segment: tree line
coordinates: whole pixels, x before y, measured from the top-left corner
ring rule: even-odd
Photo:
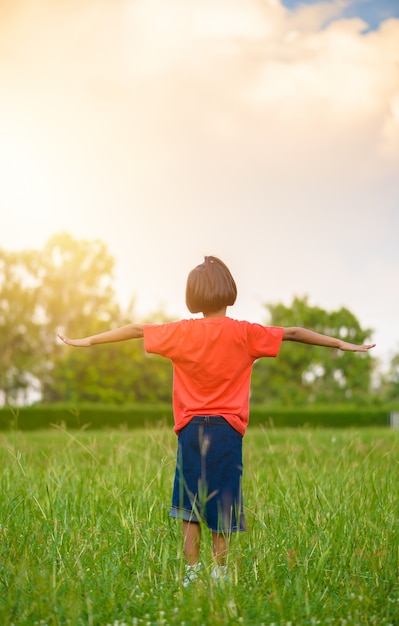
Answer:
[[[2,405],[29,404],[33,396],[43,403],[71,403],[98,402],[109,404],[171,402],[172,366],[166,359],[145,353],[142,340],[99,346],[94,350],[73,350],[55,342],[55,332],[66,332],[71,336],[90,335],[137,320],[134,314],[134,301],[125,311],[121,308],[113,288],[113,273],[115,262],[102,241],[75,240],[69,233],[60,233],[50,238],[41,250],[8,251],[0,248],[0,400]],[[399,354],[393,356],[389,372],[384,375],[378,373],[378,361],[370,354],[351,354],[285,342],[277,359],[261,359],[254,365],[251,402],[259,404],[309,404],[391,402],[399,399]],[[372,330],[361,327],[355,316],[346,307],[330,312],[309,304],[307,297],[295,297],[291,305],[265,303],[265,324],[280,326],[303,326],[361,344],[371,339]],[[166,317],[158,314],[157,321],[168,321]],[[154,314],[144,321],[154,321]]]

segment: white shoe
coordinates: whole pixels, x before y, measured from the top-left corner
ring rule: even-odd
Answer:
[[[183,587],[187,587],[190,583],[195,581],[198,577],[198,574],[201,568],[201,563],[197,562],[199,563],[192,565],[186,565],[185,570],[185,574],[183,580]]]
[[[215,565],[212,570],[211,575],[212,579],[221,581],[226,580],[227,576],[227,565]]]

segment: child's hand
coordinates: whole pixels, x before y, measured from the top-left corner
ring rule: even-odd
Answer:
[[[64,336],[61,334],[57,333],[58,338],[66,344],[71,346],[78,347],[90,347],[91,345],[89,338],[76,339],[74,340]]]
[[[366,352],[370,349],[374,347],[375,347],[376,344],[372,344],[358,345],[350,343],[343,341],[341,341],[338,349],[345,351],[362,352]]]

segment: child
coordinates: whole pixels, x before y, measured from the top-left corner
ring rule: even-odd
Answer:
[[[376,344],[360,346],[298,327],[285,328],[264,326],[243,321],[238,321],[226,316],[227,307],[234,304],[237,294],[236,284],[227,266],[216,257],[209,256],[189,273],[186,289],[186,304],[191,313],[203,313],[203,318],[151,325],[131,324],[86,338],[73,340],[60,335],[60,339],[71,346],[83,347],[144,337],[144,345],[147,352],[159,354],[171,360],[174,368],[173,403],[175,425],[174,430],[178,437],[178,451],[170,516],[182,519],[186,568],[184,586],[196,578],[200,565],[199,559],[201,531],[200,521],[204,521],[212,532],[215,565],[211,575],[215,578],[225,576],[229,541],[233,532],[245,530],[241,488],[242,474],[242,439],[248,424],[250,380],[253,362],[260,357],[277,357],[282,341],[292,341],[350,351],[366,352]]]

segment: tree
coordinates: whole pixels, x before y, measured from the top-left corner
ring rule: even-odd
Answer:
[[[364,402],[370,389],[373,360],[369,354],[340,352],[336,350],[285,342],[282,347],[278,359],[261,359],[254,367],[252,387],[252,400],[255,404],[272,402],[288,404],[324,403],[348,401]],[[371,329],[362,329],[356,317],[346,308],[342,308],[337,311],[329,312],[315,306],[310,306],[306,297],[302,298],[295,297],[290,308],[280,303],[267,306],[270,317],[267,323],[276,326],[302,326],[321,333],[335,336],[354,343],[364,344],[371,334]]]
[[[42,307],[49,333],[53,337],[56,330],[66,331],[70,334],[87,334],[103,323],[110,323],[118,309],[112,284],[113,280],[114,259],[108,252],[104,243],[100,241],[76,240],[66,232],[54,236],[47,242],[41,254],[38,270],[41,280],[40,294]]]
[[[116,300],[112,285],[114,261],[101,241],[76,240],[66,232],[54,236],[47,242],[41,254],[38,270],[41,284],[40,295],[41,310],[44,322],[42,357],[48,364],[47,372],[42,375],[42,387],[43,401],[78,399],[79,394],[70,392],[71,385],[76,388],[87,385],[87,397],[101,399],[105,392],[102,382],[90,374],[93,370],[95,355],[87,354],[69,354],[65,347],[56,343],[56,332],[62,332],[72,336],[82,336],[94,334],[110,328],[113,323],[117,324],[120,317],[120,308]],[[109,354],[109,367],[113,364],[112,358]]]
[[[56,330],[67,330],[71,333],[92,334],[110,326],[111,320],[119,315],[119,308],[115,301],[111,285],[114,260],[107,252],[104,243],[96,241],[77,241],[67,234],[60,234],[51,238],[42,250],[15,252],[0,250],[0,401],[4,404],[27,403],[31,397],[33,387],[42,392],[45,400],[53,384],[52,375],[64,357],[64,351],[56,342]]]
[[[0,403],[26,403],[30,401],[33,384],[41,393],[43,402],[64,401],[76,402],[87,401],[118,403],[141,401],[171,401],[172,375],[170,364],[159,357],[145,355],[142,341],[100,346],[95,350],[70,350],[56,341],[56,332],[60,331],[72,336],[91,335],[134,320],[133,305],[123,314],[116,300],[112,286],[114,261],[101,241],[77,241],[70,234],[62,233],[51,238],[41,251],[6,252],[0,249],[0,348],[2,357],[0,364]]]
[[[39,283],[35,274],[35,268],[37,261],[37,253],[33,251],[11,252],[0,250],[0,351],[1,355],[0,366],[0,391],[2,403],[7,404],[23,401],[28,389],[32,387],[36,376],[40,375],[40,366],[37,356],[41,342],[41,325],[39,317],[38,299],[39,295]]]
[[[97,402],[113,404],[123,404],[139,402],[171,402],[172,370],[170,362],[155,355],[145,355],[142,339],[124,342],[99,345],[94,348],[79,349],[62,346],[62,357],[57,360],[44,391],[44,399],[49,402],[62,401],[74,403],[89,402]],[[124,316],[119,313],[110,326],[121,326],[135,319],[132,306]]]
[[[382,384],[384,392],[384,399],[389,402],[399,403],[399,352],[391,358],[389,369],[387,373],[383,378]]]

